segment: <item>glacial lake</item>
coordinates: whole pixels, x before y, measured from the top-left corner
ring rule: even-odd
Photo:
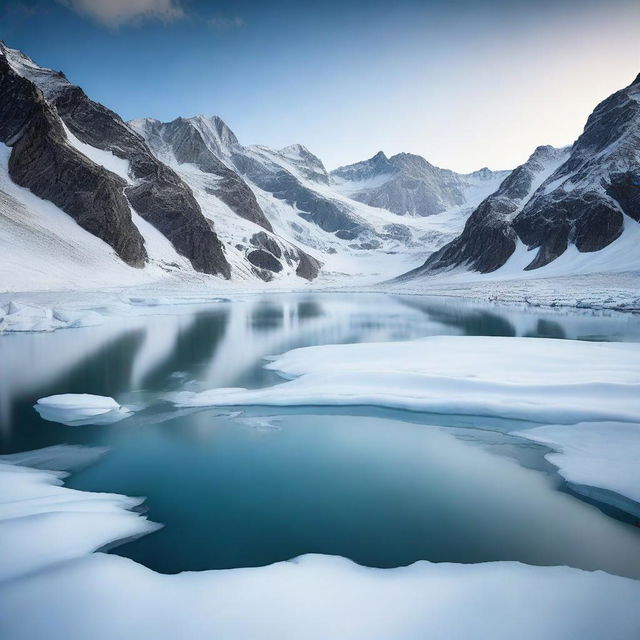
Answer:
[[[591,340],[640,341],[640,318],[625,314],[513,309],[444,299],[366,294],[318,293],[256,295],[204,305],[159,307],[150,315],[109,318],[103,325],[45,333],[0,335],[0,453],[12,453],[60,444],[108,447],[109,451],[95,463],[71,475],[67,482],[72,488],[146,496],[147,516],[165,527],[155,533],[110,549],[161,572],[259,566],[309,553],[337,554],[371,567],[394,567],[422,560],[466,563],[510,559],[540,565],[567,565],[640,578],[640,530],[637,519],[602,502],[583,498],[564,482],[544,458],[547,449],[509,434],[528,423],[471,416],[425,414],[367,408],[176,409],[162,398],[169,390],[243,386],[255,388],[278,383],[279,377],[263,368],[265,357],[305,345],[400,340],[436,335],[481,335],[546,337]],[[136,410],[131,417],[111,425],[69,426],[43,420],[32,407],[38,398],[59,393],[90,393],[111,396]]]

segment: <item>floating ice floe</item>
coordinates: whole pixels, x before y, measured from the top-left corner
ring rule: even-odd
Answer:
[[[241,418],[236,421],[243,425],[258,432],[273,432],[282,430],[282,427],[278,423],[278,417],[265,417],[255,416],[251,417]],[[231,418],[237,418],[237,415],[240,415],[240,412],[235,412],[227,416]]]
[[[92,310],[73,310],[20,303],[12,301],[0,309],[0,332],[48,332],[63,328],[74,328],[98,325],[104,323],[104,316]]]
[[[217,296],[204,293],[203,295],[154,296],[124,296],[121,301],[133,306],[150,306],[148,307],[161,306],[192,305],[233,302],[230,298]]]
[[[556,451],[545,455],[546,459],[558,468],[560,475],[574,485],[578,485],[578,491],[589,494],[580,486],[597,488],[613,492],[638,503],[635,512],[640,516],[640,423],[606,422],[595,422],[570,425],[549,425],[514,433],[518,436],[547,445]],[[629,505],[616,505],[628,510]]]
[[[132,412],[110,397],[88,394],[60,394],[39,399],[34,407],[43,419],[48,421],[57,422],[70,426],[78,426],[92,424],[111,424],[122,420],[130,416]]]
[[[401,342],[318,346],[295,349],[265,365],[290,381],[262,389],[222,388],[199,392],[182,391],[167,395],[169,400],[179,406],[220,406],[265,405],[269,406],[366,405],[427,412],[489,416],[555,423],[571,423],[590,420],[634,421],[640,414],[640,344],[595,342],[532,338],[449,336],[434,336],[425,339]]]
[[[418,562],[410,566],[391,569],[369,569],[339,557],[309,555],[264,567],[160,575],[125,557],[91,552],[108,544],[155,531],[159,527],[131,510],[142,499],[85,492],[63,487],[61,472],[36,470],[1,462],[0,467],[0,615],[4,635],[13,640],[103,639],[152,637],[157,639],[202,638],[279,640],[283,638],[373,640],[488,638],[495,640],[563,640],[567,638],[635,640],[640,632],[640,581],[565,567],[534,567],[515,562],[464,564]]]

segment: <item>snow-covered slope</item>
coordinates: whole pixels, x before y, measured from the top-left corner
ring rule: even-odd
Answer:
[[[114,249],[105,242],[80,226],[71,217],[50,201],[39,198],[30,191],[13,183],[8,176],[10,148],[0,143],[0,245],[3,249],[0,264],[0,283],[3,291],[20,291],[46,289],[68,289],[132,285],[166,279],[171,274],[177,275],[181,272],[193,272],[186,258],[179,255],[168,240],[152,226],[134,213],[131,220],[143,239],[147,255],[147,262],[144,269],[132,268],[122,261]]]
[[[142,219],[166,240],[172,258],[176,253],[185,258],[188,270],[228,276],[229,268],[219,240],[204,217],[188,186],[172,171],[153,156],[143,140],[114,113],[89,99],[80,88],[69,83],[62,73],[39,67],[23,54],[0,43],[0,141],[11,148],[2,179],[27,189],[34,195],[53,204],[86,231],[107,243],[125,264],[142,269],[150,256],[136,220]],[[46,277],[41,283],[42,288],[52,284]],[[1,218],[0,226],[9,226],[5,218]],[[3,285],[11,287],[11,280]]]

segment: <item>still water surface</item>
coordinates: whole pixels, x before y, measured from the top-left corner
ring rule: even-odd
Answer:
[[[419,560],[462,562],[514,560],[537,564],[563,564],[640,577],[640,531],[627,516],[575,496],[542,458],[548,450],[507,434],[527,423],[474,417],[411,414],[370,408],[246,410],[177,410],[161,399],[168,390],[235,386],[256,387],[278,383],[276,375],[263,369],[264,357],[305,345],[416,338],[431,335],[494,335],[640,341],[640,320],[631,316],[523,311],[408,296],[336,294],[282,294],[190,307],[159,309],[156,315],[111,319],[103,326],[46,333],[0,336],[0,443],[3,454],[63,443],[110,447],[108,453],[93,465],[70,476],[70,487],[147,496],[148,517],[165,525],[162,530],[112,550],[162,572],[263,565],[308,553],[338,554],[370,566],[393,567]],[[71,427],[43,420],[31,407],[38,398],[57,393],[84,393],[112,396],[137,410],[134,416],[114,425]]]

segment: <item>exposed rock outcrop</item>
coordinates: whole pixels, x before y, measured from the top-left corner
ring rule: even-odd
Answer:
[[[171,169],[154,157],[146,144],[116,113],[89,99],[81,88],[69,83],[64,74],[39,67],[23,54],[2,45],[0,51],[7,67],[16,75],[38,89],[50,113],[54,113],[81,142],[114,155],[129,162],[130,183],[124,182],[120,176],[116,183],[136,211],[171,241],[177,251],[189,259],[195,270],[229,277],[230,269],[219,240],[205,219],[190,189]],[[100,237],[111,232],[103,227],[105,222],[88,210],[85,216],[86,228]],[[91,180],[81,182],[78,178],[75,187],[81,191],[90,189],[97,194],[103,193]],[[73,215],[68,205],[64,210]],[[63,129],[59,138],[64,139]]]
[[[549,263],[563,253],[570,242],[581,252],[599,251],[619,237],[623,229],[624,214],[635,220],[640,220],[640,200],[638,183],[640,174],[640,75],[631,85],[615,93],[598,105],[587,121],[584,131],[574,144],[569,158],[544,183],[513,221],[513,228],[528,247],[538,249],[537,255],[527,268],[534,269]]]
[[[9,173],[15,183],[30,190],[39,197],[51,201],[77,221],[80,226],[108,243],[128,265],[142,267],[147,256],[142,236],[132,220],[128,203],[123,193],[126,183],[118,176],[91,161],[68,144],[67,137],[57,112],[48,104],[39,88],[31,81],[17,73],[7,58],[7,49],[0,44],[0,140],[12,148],[9,163]]]
[[[317,277],[321,263],[298,247],[275,234],[248,183],[281,199],[298,208],[302,217],[317,218],[319,227],[332,232],[357,235],[357,228],[361,223],[355,220],[346,209],[306,187],[296,175],[278,163],[279,158],[284,164],[294,163],[296,170],[317,173],[321,182],[324,168],[321,162],[299,144],[277,152],[263,147],[243,147],[232,132],[219,117],[196,116],[192,118],[179,118],[166,124],[150,119],[134,121],[130,125],[143,136],[156,155],[177,167],[185,181],[197,181],[200,188],[223,201],[239,216],[261,226],[265,231],[254,233],[250,240],[251,248],[237,242],[236,249],[242,251],[258,276],[264,279],[272,279],[274,274],[283,272],[283,259],[301,277],[310,280]],[[194,165],[203,173],[195,175],[180,168],[186,165]]]
[[[225,156],[222,144],[231,146],[238,143],[234,135],[219,118],[208,119],[202,116],[191,118],[182,118],[166,123],[151,119],[136,120],[131,123],[132,127],[147,139],[152,147],[159,151],[164,147],[171,152],[178,163],[192,163],[205,173],[211,174],[217,178],[208,188],[211,194],[216,196],[226,204],[238,215],[257,224],[270,231],[272,227],[258,203],[254,194],[240,175],[231,169],[215,154],[213,149],[217,149],[220,156]]]

